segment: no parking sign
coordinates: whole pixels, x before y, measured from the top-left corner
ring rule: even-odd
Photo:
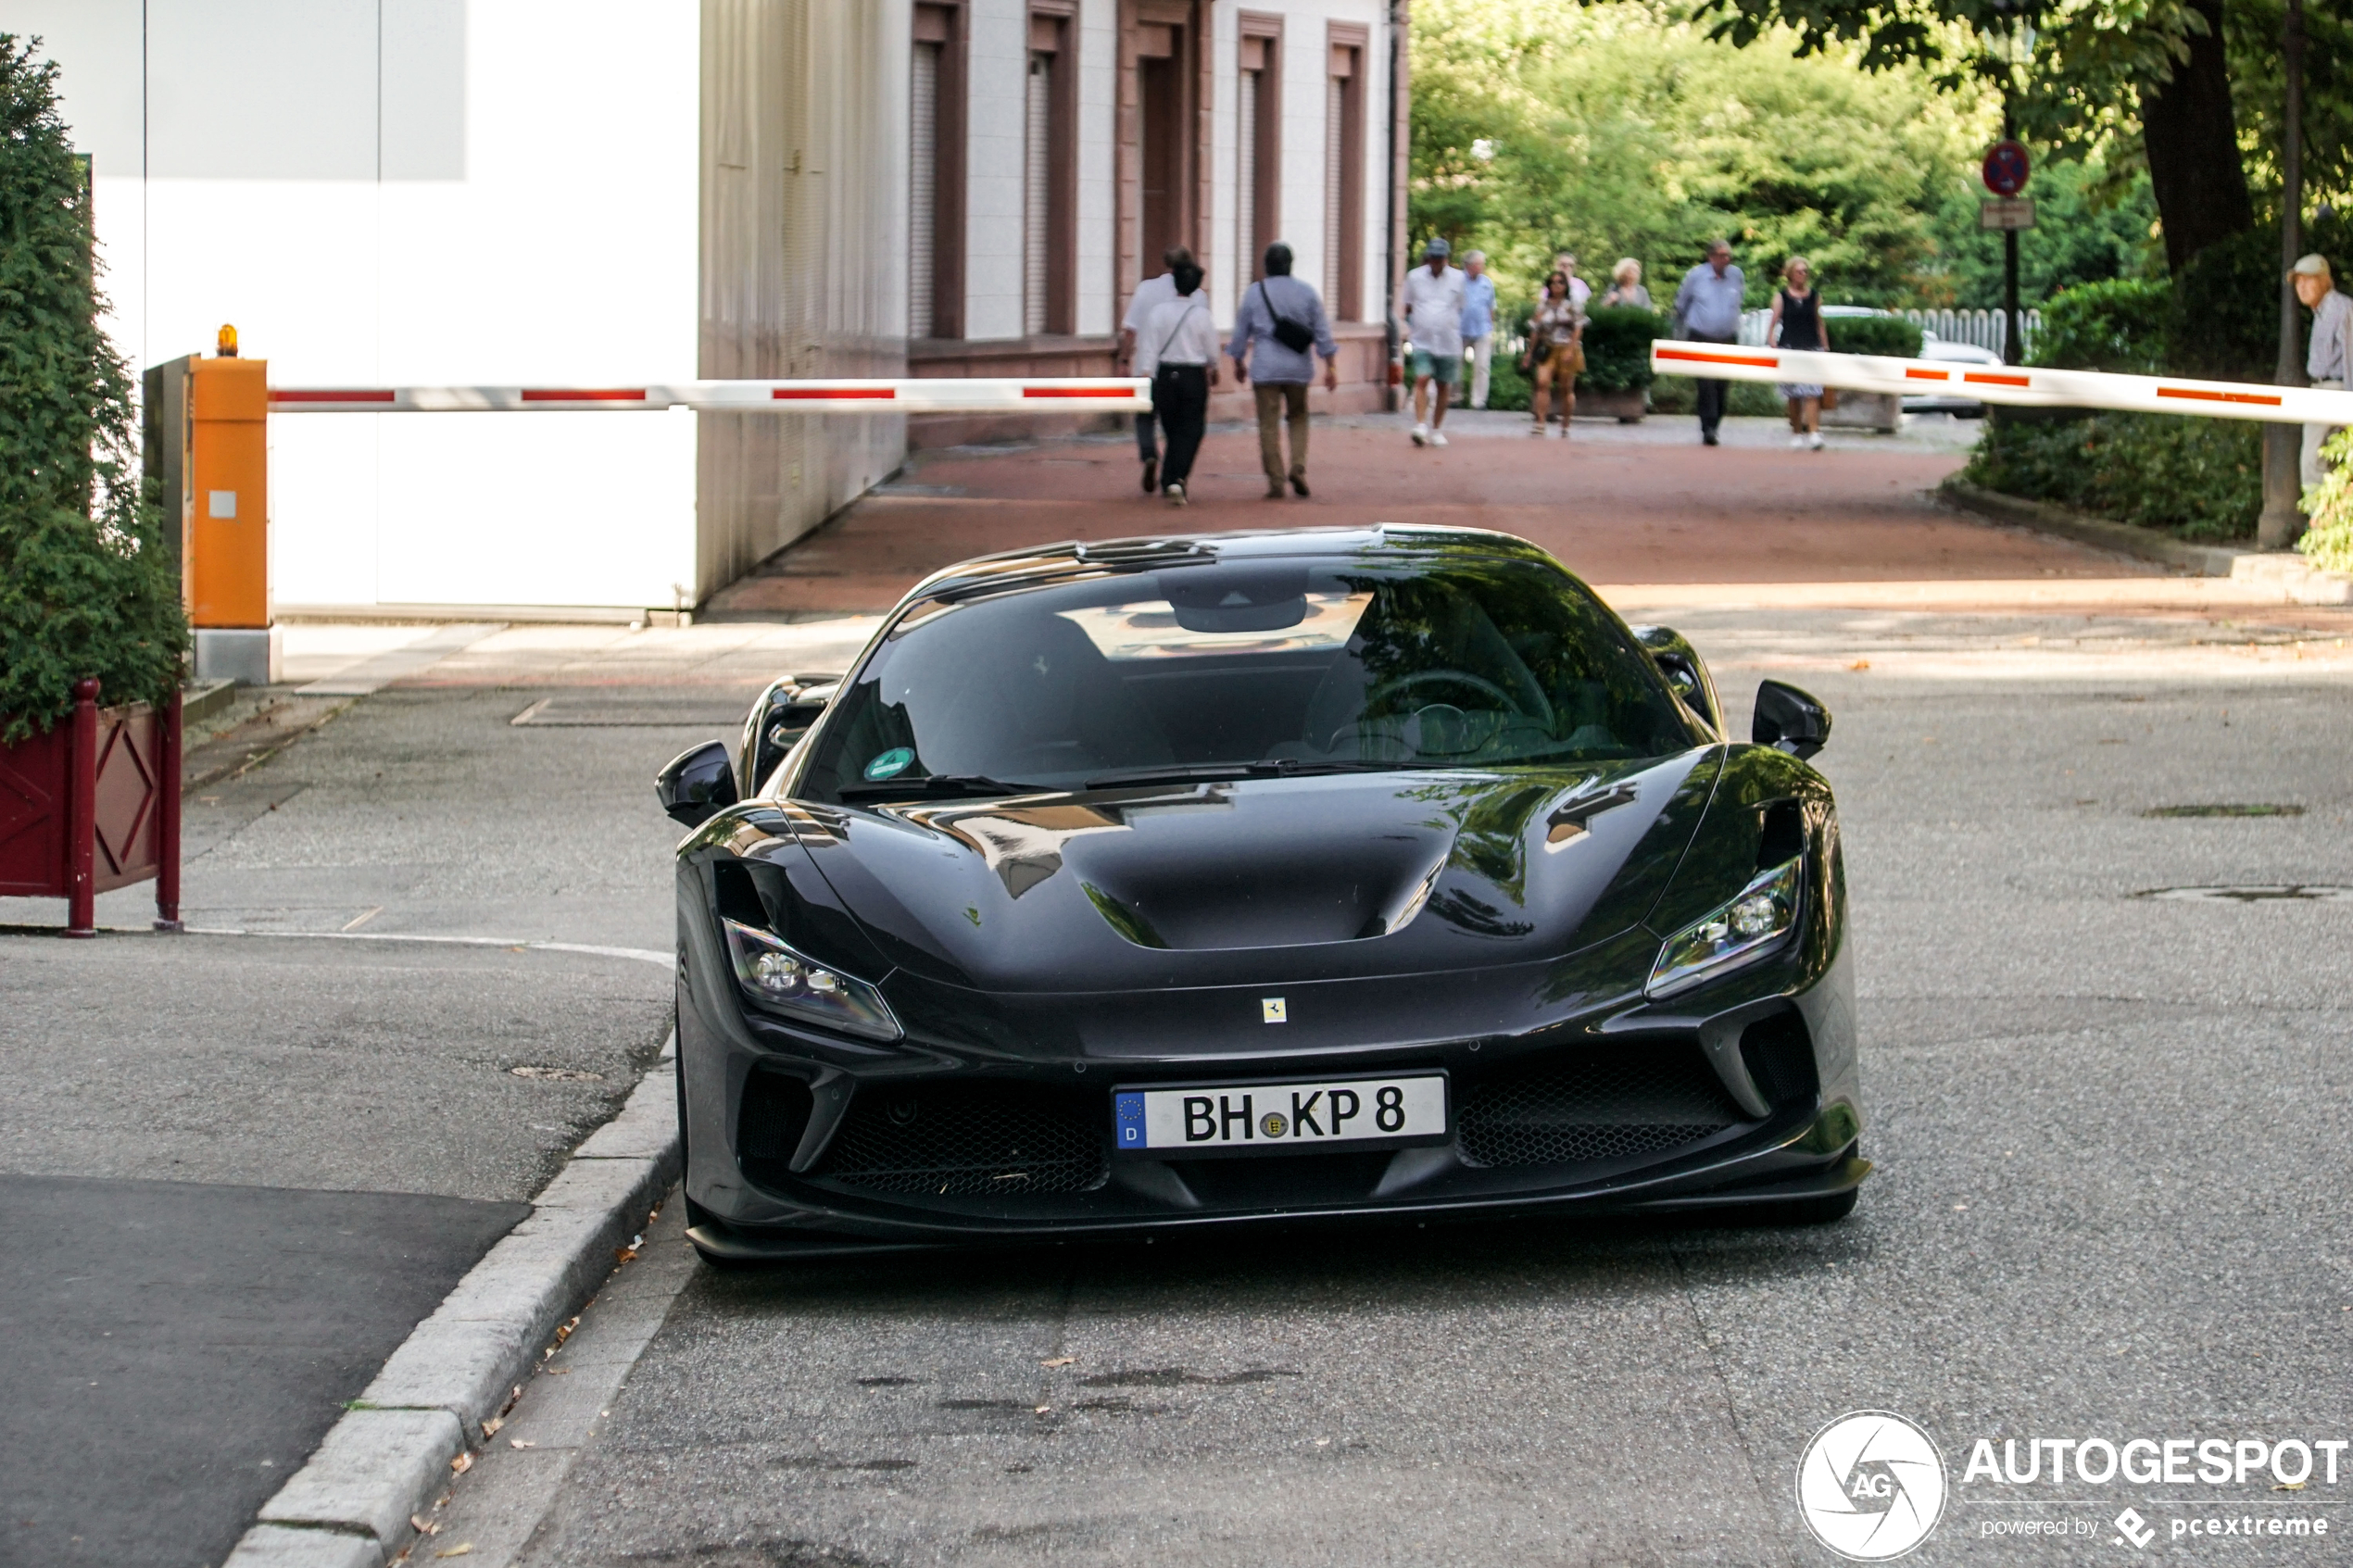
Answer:
[[[1982,167],[1982,176],[1986,188],[1996,195],[2007,198],[2018,195],[2027,184],[2030,173],[2030,160],[2027,151],[2020,143],[2013,139],[2006,139],[1994,145],[1985,156]]]

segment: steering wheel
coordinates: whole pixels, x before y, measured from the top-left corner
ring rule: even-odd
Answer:
[[[1446,684],[1468,688],[1493,699],[1493,708],[1523,719],[1531,717],[1504,688],[1480,677],[1455,671],[1432,670],[1415,672],[1388,681],[1367,692],[1365,702],[1367,712],[1377,709],[1389,698],[1420,685]]]

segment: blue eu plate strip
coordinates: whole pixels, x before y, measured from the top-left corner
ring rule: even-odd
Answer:
[[[1119,1148],[1145,1148],[1145,1096],[1139,1092],[1115,1094],[1115,1113],[1116,1141]]]

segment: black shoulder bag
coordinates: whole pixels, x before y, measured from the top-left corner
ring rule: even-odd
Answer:
[[[1272,334],[1276,341],[1294,353],[1305,353],[1315,344],[1315,335],[1310,327],[1276,310],[1263,281],[1256,285],[1273,320]]]

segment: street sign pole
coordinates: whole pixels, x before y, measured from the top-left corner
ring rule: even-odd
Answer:
[[[2022,364],[2022,338],[2020,310],[2020,263],[2019,232],[2014,227],[2004,230],[2004,296],[2005,322],[2003,358],[2006,365]],[[2011,100],[2013,92],[2006,75],[2004,88],[2004,140],[2006,144],[2015,143],[2016,130]]]

